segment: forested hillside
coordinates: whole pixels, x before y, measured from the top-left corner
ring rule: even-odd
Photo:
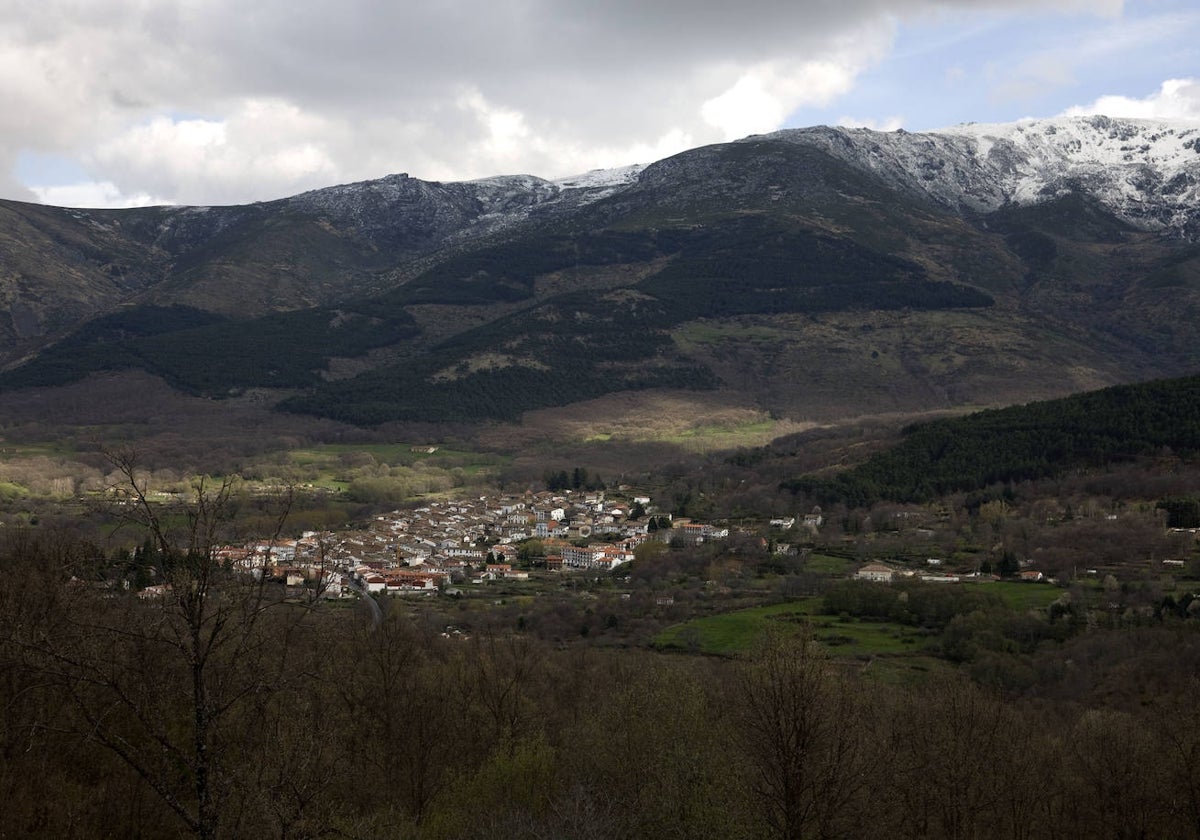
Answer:
[[[830,478],[807,475],[787,485],[825,500],[863,506],[883,499],[924,503],[951,493],[981,489],[991,484],[1016,482],[1049,477],[1071,469],[1100,467],[1166,451],[1182,457],[1194,457],[1200,450],[1200,376],[1109,388],[1056,400],[1028,404],[920,425],[907,430],[901,443],[860,465]]]

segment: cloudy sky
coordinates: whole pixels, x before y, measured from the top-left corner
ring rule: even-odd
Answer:
[[[156,203],[227,204],[271,199],[313,188],[402,172],[434,181],[523,173],[551,177],[657,159],[687,148],[787,127],[840,124],[921,131],[968,121],[991,122],[1074,113],[1200,119],[1200,3],[1190,0],[563,0],[0,0],[0,197],[90,207]]]

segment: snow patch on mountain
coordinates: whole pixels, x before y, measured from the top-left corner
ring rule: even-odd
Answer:
[[[1122,220],[1141,228],[1200,241],[1200,122],[1137,120],[1089,116],[999,124],[966,124],[927,133],[822,126],[777,132],[768,138],[815,147],[875,177],[894,189],[967,214],[988,214],[1004,206],[1037,204],[1074,192],[1089,195]],[[658,180],[662,188],[678,191],[681,162],[696,169],[689,175],[696,190],[709,188],[706,158],[695,151],[647,166],[635,165],[599,170],[550,180],[525,174],[446,183],[425,181],[403,174],[316,190],[278,201],[232,208],[177,208],[165,216],[160,240],[193,241],[280,206],[349,226],[374,243],[400,243],[418,253],[448,243],[568,216],[583,207]],[[760,142],[762,136],[740,142]]]
[[[1078,191],[1090,195],[1122,219],[1143,229],[1160,230],[1189,238],[1200,238],[1200,123],[1087,116],[1000,124],[966,124],[928,133],[891,132],[821,127],[780,132],[773,137],[816,146],[858,167],[873,172],[894,187],[923,194],[940,203],[960,210],[987,213],[1009,204],[1030,205]]]
[[[562,189],[597,189],[623,187],[636,182],[638,176],[646,165],[636,164],[616,168],[592,170],[586,173],[555,179],[554,183]]]
[[[378,179],[315,190],[284,200],[294,209],[327,217],[350,225],[372,237],[393,235],[398,228],[405,235],[427,243],[458,240],[495,233],[531,220],[569,213],[634,183],[641,165],[608,170],[598,170],[578,176],[551,181],[529,174],[495,176],[462,182],[431,182],[397,174]]]

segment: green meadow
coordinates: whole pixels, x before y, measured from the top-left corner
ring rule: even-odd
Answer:
[[[813,596],[793,601],[745,609],[695,619],[666,628],[653,640],[657,648],[722,656],[733,656],[746,652],[771,628],[784,628],[796,632],[808,632],[819,645],[835,658],[862,658],[878,656],[923,656],[930,634],[921,628],[899,623],[821,614],[822,598]],[[964,587],[998,595],[1007,607],[1015,612],[1044,609],[1063,594],[1061,589],[1045,583],[995,582],[957,584]],[[808,562],[829,566],[830,574],[842,562],[841,558],[816,555]]]
[[[909,654],[920,650],[924,637],[917,629],[896,623],[858,620],[818,614],[822,600],[816,596],[795,601],[752,608],[696,619],[669,627],[656,636],[654,644],[661,649],[676,650],[723,656],[733,656],[747,651],[771,628],[784,628],[793,632],[809,632],[814,640],[836,657]]]

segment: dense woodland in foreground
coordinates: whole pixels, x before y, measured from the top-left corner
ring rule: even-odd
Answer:
[[[281,601],[267,588],[232,579],[197,557],[180,556],[171,574],[180,596],[161,603],[101,592],[61,575],[89,559],[83,548],[64,539],[7,542],[0,616],[0,789],[6,801],[5,831],[15,836],[140,837],[631,837],[1200,837],[1200,715],[1194,702],[1200,635],[1180,622],[1081,634],[1029,658],[1039,683],[1021,696],[1006,696],[950,671],[915,685],[880,684],[863,668],[832,664],[801,636],[782,629],[734,661],[581,646],[550,646],[533,636],[493,627],[450,639],[396,607],[376,626],[363,611]]]

